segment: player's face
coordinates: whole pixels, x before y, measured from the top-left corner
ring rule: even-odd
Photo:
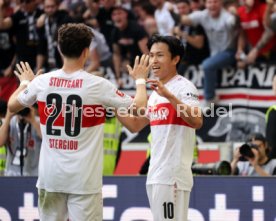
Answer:
[[[218,17],[220,13],[222,6],[222,0],[207,0],[206,3],[206,8],[207,8],[209,12],[212,17]]]
[[[159,78],[160,80],[165,79],[168,75],[175,74],[176,70],[176,65],[178,57],[172,58],[172,56],[169,50],[169,48],[167,44],[161,42],[153,44],[150,50],[150,59],[149,61],[152,66],[151,65],[152,72],[154,76]]]

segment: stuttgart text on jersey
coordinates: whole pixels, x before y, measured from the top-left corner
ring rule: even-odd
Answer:
[[[83,80],[84,79],[64,79],[55,77],[51,77],[49,82],[49,86],[55,87],[70,88],[82,88]]]

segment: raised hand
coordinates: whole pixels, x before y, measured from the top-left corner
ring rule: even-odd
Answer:
[[[149,56],[144,54],[141,57],[141,58],[138,56],[136,56],[135,61],[133,68],[129,65],[127,65],[127,68],[129,73],[135,80],[140,78],[147,79],[150,69],[151,65],[149,63]]]
[[[42,70],[39,70],[36,75],[35,75],[30,66],[28,62],[20,62],[20,64],[16,64],[17,71],[16,69],[14,72],[14,74],[19,78],[20,82],[25,81],[23,80],[31,81],[36,77],[42,73]]]

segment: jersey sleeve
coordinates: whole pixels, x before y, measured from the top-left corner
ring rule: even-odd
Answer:
[[[179,94],[179,98],[183,103],[188,105],[191,106],[199,106],[199,95],[198,91],[194,85],[189,85],[189,87],[187,86],[184,88],[186,89],[182,89]]]
[[[129,96],[119,90],[110,82],[106,80],[104,80],[102,86],[102,91],[104,95],[103,97],[102,95],[103,103],[106,107],[124,108],[128,108],[132,105],[133,101],[133,99]]]
[[[20,104],[21,104],[26,107],[31,106],[37,101],[37,95],[39,91],[38,85],[38,77],[29,83],[25,90],[21,91],[18,96],[17,98]]]

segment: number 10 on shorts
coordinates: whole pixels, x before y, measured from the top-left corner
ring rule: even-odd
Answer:
[[[164,202],[163,204],[164,214],[164,218],[167,219],[173,219],[174,217],[174,204],[171,202]]]

